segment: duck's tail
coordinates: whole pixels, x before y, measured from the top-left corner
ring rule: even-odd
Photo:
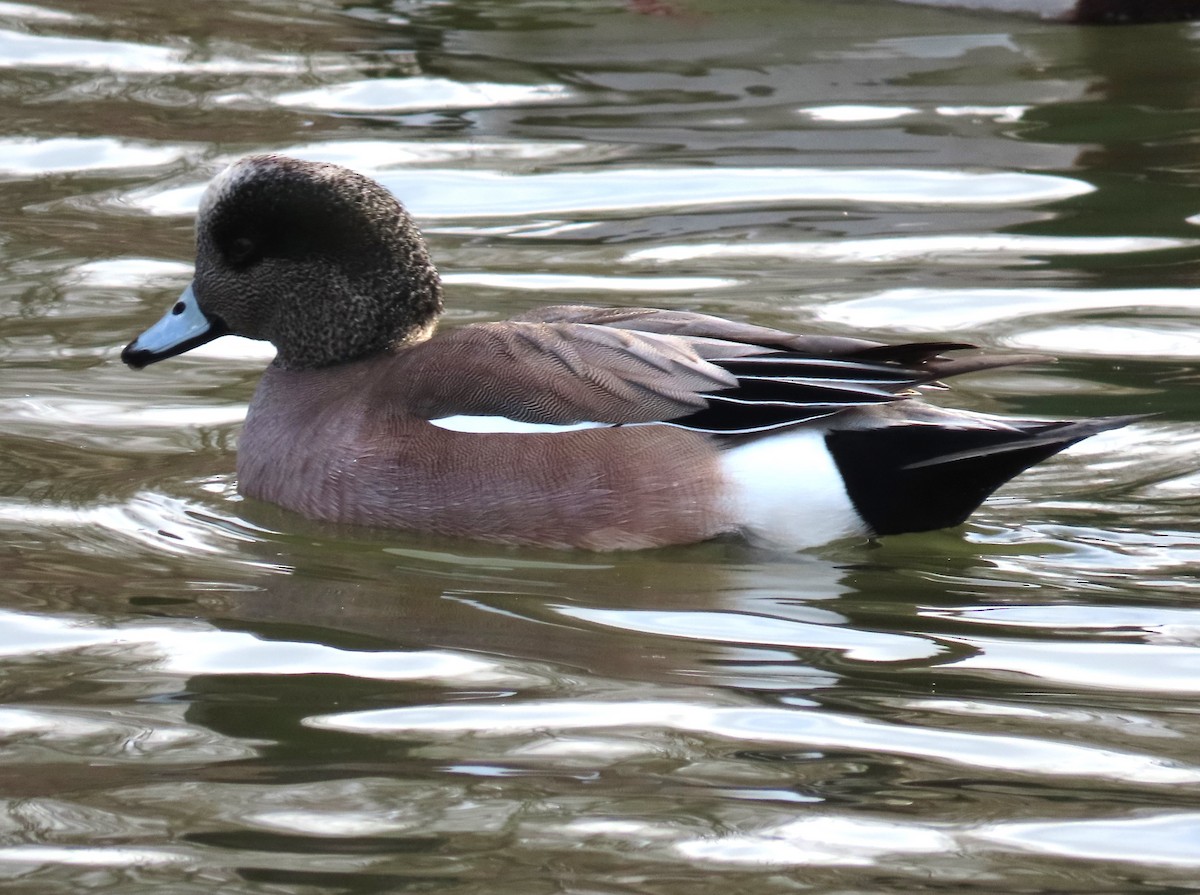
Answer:
[[[936,424],[931,421],[894,421],[880,427],[832,429],[825,434],[826,445],[842,477],[851,502],[873,534],[884,535],[932,530],[959,525],[994,491],[1017,474],[1090,436],[1126,425],[1142,416],[1120,416],[1073,422],[1011,419],[953,414],[963,425]]]

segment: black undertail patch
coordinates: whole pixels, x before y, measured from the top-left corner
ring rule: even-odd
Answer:
[[[826,434],[826,443],[843,478],[852,503],[874,534],[885,535],[933,530],[959,525],[994,491],[1016,475],[1085,438],[1105,430],[1125,425],[1131,418],[1125,417],[1075,422],[1014,421],[1014,428],[954,428],[926,425],[897,425],[860,430],[833,430]]]

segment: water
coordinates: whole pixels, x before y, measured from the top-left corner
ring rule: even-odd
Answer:
[[[759,2],[213,2],[196,5],[65,0],[54,6],[0,3],[0,566],[0,884],[6,891],[602,893],[813,892],[1180,892],[1200,889],[1200,686],[1198,384],[1196,90],[1200,32],[1187,24],[1094,30],[871,0]],[[953,339],[1059,355],[1059,364],[969,376],[938,400],[973,409],[1044,415],[1155,414],[1090,441],[1006,487],[962,529],[780,558],[729,542],[619,556],[490,548],[328,527],[238,498],[232,471],[240,421],[269,349],[230,339],[136,375],[118,363],[119,347],[156,317],[189,278],[192,214],[204,182],[229,159],[264,150],[335,160],[381,177],[419,217],[448,282],[449,324],[500,318],[550,300],[688,308],[807,331]]]

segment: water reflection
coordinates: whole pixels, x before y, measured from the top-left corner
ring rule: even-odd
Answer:
[[[887,170],[722,168],[719,178],[702,169],[638,169],[626,167],[619,171],[567,172],[516,177],[507,174],[429,169],[378,173],[378,180],[402,200],[417,217],[487,219],[491,218],[626,213],[649,209],[680,209],[766,203],[854,204],[863,202],[930,206],[1033,205],[1057,201],[1091,191],[1089,186],[1067,178],[1013,173],[980,173],[914,170]],[[145,191],[116,199],[123,206],[137,208],[151,214],[194,214],[207,183],[149,193]],[[319,152],[309,157],[323,162]]]

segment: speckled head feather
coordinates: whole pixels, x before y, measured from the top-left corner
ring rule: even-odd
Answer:
[[[198,304],[208,316],[221,319],[232,333],[270,341],[278,348],[276,364],[287,369],[312,369],[365,358],[395,345],[415,342],[430,335],[441,309],[440,280],[419,231],[401,204],[378,183],[340,166],[268,155],[243,158],[213,180],[202,199],[197,224],[197,255],[194,289]]]

